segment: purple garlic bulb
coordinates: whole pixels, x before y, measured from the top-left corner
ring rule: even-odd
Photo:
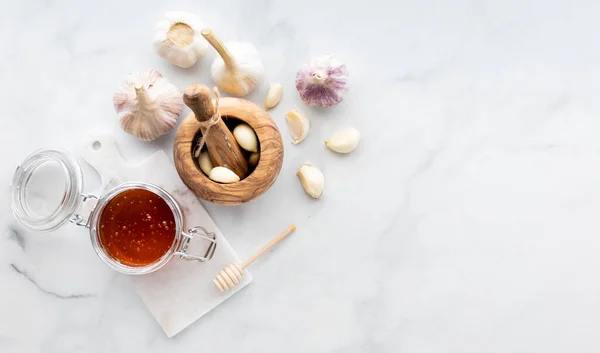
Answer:
[[[341,64],[337,59],[330,55],[326,55],[312,59],[298,70],[296,78],[296,87],[304,103],[311,106],[318,106],[329,107],[339,104],[343,99],[343,95],[347,89],[347,80],[348,72],[345,64]]]

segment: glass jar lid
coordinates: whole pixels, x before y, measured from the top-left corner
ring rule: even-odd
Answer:
[[[27,157],[17,169],[12,179],[12,210],[15,217],[24,227],[39,231],[48,231],[55,230],[67,221],[78,211],[83,201],[81,196],[83,188],[83,177],[81,169],[76,159],[66,152],[51,150],[40,150]]]

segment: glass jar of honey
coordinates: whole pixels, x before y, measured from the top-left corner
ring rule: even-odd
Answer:
[[[51,150],[42,150],[31,155],[17,168],[12,181],[12,208],[15,218],[26,228],[37,231],[52,231],[69,222],[88,228],[93,248],[99,257],[112,268],[122,273],[134,275],[146,274],[157,270],[167,264],[175,255],[185,260],[206,261],[211,259],[216,249],[216,235],[199,226],[184,231],[184,216],[175,199],[166,191],[160,187],[149,183],[139,182],[131,182],[120,184],[99,197],[83,193],[83,174],[77,160],[66,152]],[[188,253],[188,247],[191,239],[201,239],[207,242],[206,252],[201,256]]]

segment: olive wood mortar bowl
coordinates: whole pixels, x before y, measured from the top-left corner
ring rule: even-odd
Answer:
[[[220,98],[218,108],[222,118],[233,118],[246,123],[254,130],[258,138],[260,151],[259,161],[253,172],[238,182],[229,184],[222,184],[211,180],[199,168],[194,152],[201,127],[193,112],[184,119],[177,131],[174,144],[174,163],[181,179],[200,199],[223,205],[238,205],[252,200],[261,195],[272,186],[279,174],[283,161],[283,142],[279,129],[268,113],[253,103],[243,99],[227,97]]]

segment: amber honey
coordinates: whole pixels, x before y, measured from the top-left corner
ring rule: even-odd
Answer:
[[[172,210],[164,199],[150,191],[138,188],[124,191],[112,198],[106,205],[100,216],[98,224],[99,240],[108,255],[115,260],[129,266],[144,266],[154,263],[165,255],[171,248],[175,239],[176,231],[175,217]]]

